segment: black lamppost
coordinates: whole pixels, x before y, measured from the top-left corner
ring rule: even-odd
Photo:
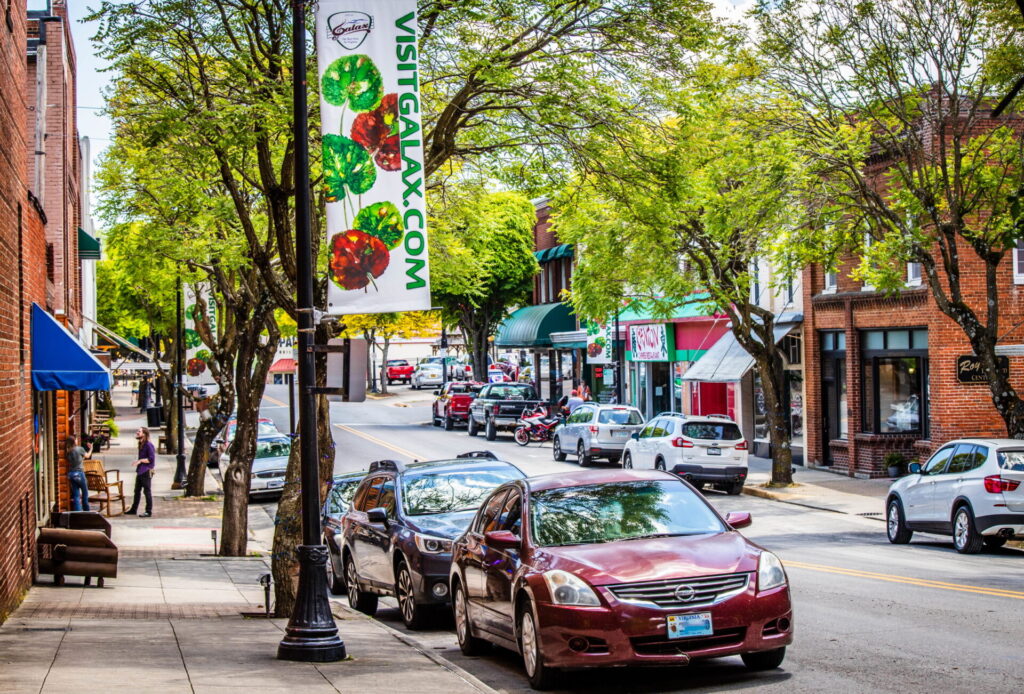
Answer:
[[[446,328],[442,322],[440,344],[442,360],[442,385],[441,383],[442,392],[447,382],[448,372],[448,351],[447,353],[448,343]]]
[[[311,250],[309,157],[308,146],[305,23],[306,0],[292,0],[293,36],[293,142],[295,149],[295,224],[298,331],[298,372],[299,440],[301,479],[300,485],[303,544],[298,547],[299,579],[295,605],[286,630],[286,635],[279,645],[277,655],[279,659],[309,662],[334,662],[346,658],[346,649],[338,634],[327,596],[326,572],[327,547],[320,543],[319,464],[314,386],[315,382],[313,294],[313,276]]]
[[[176,367],[177,377],[175,386],[176,396],[177,441],[176,446],[176,469],[172,488],[180,489],[186,485],[186,474],[184,447],[185,436],[184,431],[185,426],[183,396],[183,378],[185,361],[184,357],[185,351],[182,309],[183,297],[182,286],[179,275],[176,298]]]
[[[621,308],[616,310],[614,321],[613,350],[615,361],[615,395],[617,404],[623,404],[623,394],[624,344],[622,346],[618,343],[620,326],[619,321]]]

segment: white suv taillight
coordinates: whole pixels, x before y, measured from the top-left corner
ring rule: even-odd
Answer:
[[[599,427],[594,425],[591,425],[588,427],[591,434],[596,435],[599,433]]]
[[[984,486],[987,493],[1001,493],[1005,491],[1015,491],[1021,483],[1017,480],[1002,479],[1000,475],[992,475],[984,478]]]
[[[671,441],[672,446],[678,448],[693,448],[694,446],[693,442],[686,439],[682,437],[675,437]]]
[[[735,450],[743,451],[748,450],[748,444],[746,440],[743,440],[734,446]]]

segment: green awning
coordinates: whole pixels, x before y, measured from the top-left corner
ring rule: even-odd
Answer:
[[[655,319],[655,313],[650,302],[639,300],[634,301],[620,313],[619,318],[620,322],[635,321],[651,321],[664,319],[669,320],[705,317],[714,315],[714,308],[707,300],[710,296],[705,293],[690,295],[688,302],[673,309],[668,316],[660,316]]]
[[[554,332],[568,332],[576,329],[575,318],[568,306],[561,303],[551,303],[520,308],[509,316],[499,327],[494,343],[499,347],[518,348],[551,347],[552,343],[550,335]]]
[[[562,244],[557,246],[539,251],[534,252],[535,257],[539,263],[543,263],[567,257],[573,257],[574,253],[573,247],[568,244]]]
[[[99,240],[93,237],[79,227],[78,232],[78,251],[80,260],[101,260],[100,245]]]

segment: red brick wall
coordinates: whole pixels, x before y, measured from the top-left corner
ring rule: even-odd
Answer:
[[[29,309],[32,301],[45,302],[45,231],[40,214],[29,197],[26,186],[25,152],[28,145],[25,126],[26,92],[26,33],[25,4],[23,0],[11,6],[12,30],[0,17],[0,184],[0,353],[0,452],[0,556],[0,623],[4,620],[30,585],[33,573],[33,552],[35,529],[29,336]]]

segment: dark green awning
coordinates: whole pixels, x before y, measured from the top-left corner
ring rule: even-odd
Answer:
[[[78,251],[80,260],[101,260],[99,240],[93,237],[79,227],[78,232]]]
[[[534,252],[535,257],[539,263],[543,263],[566,257],[571,257],[575,254],[572,246],[568,244],[562,244],[557,246],[539,251]]]
[[[494,343],[499,347],[526,348],[551,346],[551,333],[572,331],[576,329],[575,319],[569,307],[561,303],[551,303],[520,308],[508,317],[499,327]]]

